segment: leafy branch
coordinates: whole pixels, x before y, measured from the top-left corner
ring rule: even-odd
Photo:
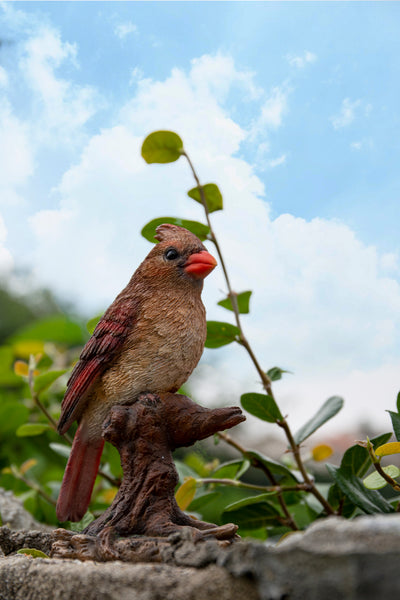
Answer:
[[[320,492],[305,468],[300,451],[300,444],[308,435],[302,438],[294,436],[286,419],[278,408],[273,392],[271,379],[267,372],[263,370],[249,342],[244,333],[241,321],[238,294],[233,290],[221,248],[211,222],[210,213],[223,208],[222,195],[215,184],[208,184],[202,185],[195,168],[188,154],[184,148],[181,138],[176,133],[165,131],[151,133],[144,141],[142,148],[142,157],[149,163],[157,162],[162,163],[173,162],[182,156],[187,160],[197,186],[188,192],[189,196],[201,203],[204,209],[208,230],[206,237],[214,244],[224,276],[227,288],[227,298],[228,304],[224,306],[233,312],[236,328],[228,323],[212,322],[208,324],[208,337],[205,346],[216,347],[235,341],[244,347],[260,378],[263,387],[267,395],[258,394],[260,400],[255,410],[252,402],[256,394],[242,396],[242,404],[245,409],[259,417],[270,422],[275,422],[285,433],[289,446],[307,489],[320,503],[327,514],[334,514],[335,510]],[[276,478],[265,465],[254,459],[253,465],[262,469],[274,487],[278,488]],[[297,527],[291,516],[281,490],[278,494],[279,502],[293,529]],[[342,407],[342,401],[338,404],[335,398],[327,412],[330,419]],[[248,456],[248,451],[242,447],[240,451],[244,457]],[[154,224],[153,222],[145,227],[147,234]],[[198,227],[190,228],[194,233],[199,234]],[[324,418],[317,423],[316,428],[328,419]],[[176,220],[179,225],[181,220]]]

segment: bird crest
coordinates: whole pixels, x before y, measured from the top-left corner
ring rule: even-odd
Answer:
[[[181,240],[179,241],[187,240],[193,242],[201,243],[199,239],[192,233],[188,230],[182,227],[172,224],[167,223],[159,225],[156,229],[156,233],[154,237],[157,240],[161,242],[167,241],[171,241]]]

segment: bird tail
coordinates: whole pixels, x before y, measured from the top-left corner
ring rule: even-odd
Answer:
[[[104,445],[104,439],[95,440],[89,439],[87,428],[83,421],[79,426],[74,438],[70,456],[66,468],[64,475],[56,508],[57,519],[62,522],[69,521],[80,521],[87,510],[97,473]]]

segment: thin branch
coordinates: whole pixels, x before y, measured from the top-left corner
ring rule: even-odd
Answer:
[[[12,472],[15,477],[29,487],[35,491],[46,500],[46,501],[54,506],[56,505],[56,501],[52,498],[35,482],[29,479],[24,477],[16,467],[12,467]]]
[[[295,442],[289,426],[285,418],[282,420],[276,422],[285,432],[294,456],[297,465],[305,483],[306,483],[310,486],[310,490],[309,490],[320,503],[328,514],[332,515],[336,513],[329,503],[319,491],[312,480],[309,476],[305,468],[301,458],[299,445]]]
[[[199,479],[196,479],[196,483],[201,485],[212,484],[216,484],[262,491],[266,493],[277,494],[293,491],[309,491],[309,484],[301,483],[291,486],[279,486],[281,485],[267,486],[257,485],[244,482],[237,480],[221,478],[222,479],[214,478],[203,478]]]
[[[210,239],[214,243],[225,279],[228,290],[228,297],[230,298],[236,323],[239,330],[239,337],[238,341],[246,350],[260,377],[263,386],[268,395],[275,399],[273,393],[271,380],[261,367],[244,333],[241,325],[240,314],[237,301],[237,294],[233,291],[223,256],[217,239],[212,227],[208,208],[203,188],[196,171],[187,153],[183,151],[183,155],[187,160],[199,190],[201,201],[203,205],[208,226],[210,230]],[[312,480],[308,475],[301,458],[299,447],[295,442],[287,421],[284,419],[278,423],[284,430],[300,471],[306,484],[310,487],[310,491],[318,500],[328,514],[335,514],[334,510],[326,499],[320,493]],[[282,508],[289,519],[292,519],[282,496],[280,496],[280,500]],[[261,462],[258,466],[264,470],[273,484],[273,475],[266,472],[265,466]],[[243,448],[240,452],[244,453],[246,452]]]
[[[279,487],[273,474],[267,466],[263,463],[252,456],[250,456],[247,450],[225,433],[219,432],[217,435],[227,443],[236,448],[245,458],[249,459],[253,466],[262,470],[271,483],[274,488]],[[282,490],[277,490],[277,498],[284,514],[285,514],[287,524],[292,530],[296,531],[299,529],[290,512],[282,495]]]

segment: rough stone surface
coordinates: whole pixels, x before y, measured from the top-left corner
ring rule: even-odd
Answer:
[[[0,545],[7,556],[0,559],[0,600],[75,600],[79,598],[106,600],[215,600],[383,600],[397,598],[400,592],[399,570],[400,558],[400,514],[361,517],[351,522],[335,517],[318,521],[305,532],[291,535],[275,547],[252,542],[238,542],[226,548],[219,547],[217,542],[211,539],[194,544],[188,537],[176,535],[162,551],[162,563],[151,564],[147,563],[131,564],[117,561],[105,563],[87,562],[65,559],[34,559],[12,553],[19,544],[26,546],[26,540],[43,550],[48,542],[48,534],[36,532],[11,532],[5,528],[0,529]]]
[[[90,600],[208,600],[215,597],[219,600],[257,600],[259,597],[253,584],[243,578],[235,578],[224,569],[213,564],[204,569],[186,568],[167,565],[153,564],[100,563],[55,559],[31,559],[21,556],[0,560],[0,598],[10,600],[64,600],[83,598]]]
[[[7,491],[0,487],[0,513],[3,525],[15,530],[34,530],[49,531],[52,529],[36,521],[30,513],[25,510],[21,502],[13,495],[11,491]]]

